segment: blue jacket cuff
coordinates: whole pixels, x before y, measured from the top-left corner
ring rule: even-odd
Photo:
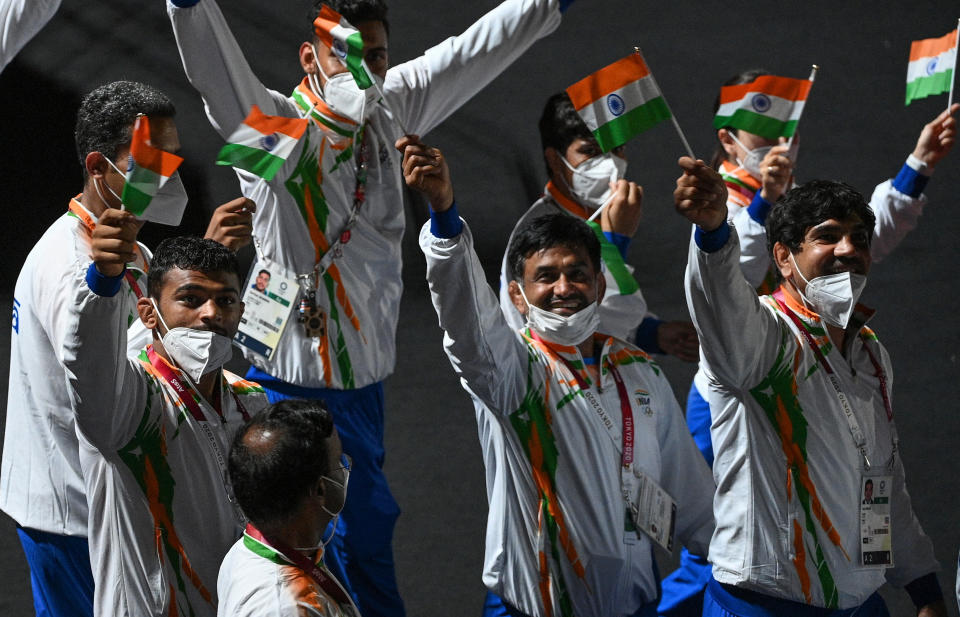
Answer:
[[[575,0],[559,0],[559,9],[561,13],[564,13],[569,7],[573,2]]]
[[[109,277],[104,275],[98,271],[95,264],[91,263],[88,268],[85,280],[90,290],[96,294],[103,297],[113,297],[119,292],[124,275],[123,271],[120,275],[113,277]]]
[[[931,603],[943,600],[943,594],[935,573],[930,573],[908,583],[904,587],[914,604],[918,609]]]
[[[199,3],[200,0],[171,0],[171,3],[179,8],[186,8],[191,7]]]
[[[698,226],[695,231],[694,235],[697,246],[705,252],[710,253],[717,251],[727,244],[730,234],[730,227],[727,221],[724,221],[722,225],[716,229],[708,232],[704,231]]]
[[[922,193],[929,180],[929,176],[924,175],[915,170],[905,163],[893,181],[893,187],[900,192],[905,194],[915,199],[919,197]]]
[[[757,190],[751,202],[748,207],[748,213],[751,218],[752,219],[761,225],[765,225],[766,218],[772,206],[772,204],[762,197],[761,190]]]
[[[459,235],[462,231],[463,224],[458,213],[456,202],[454,201],[450,208],[442,212],[437,212],[430,208],[431,228],[431,234],[438,238],[453,238]]]
[[[620,253],[622,257],[625,261],[631,240],[630,236],[623,235],[616,232],[612,232],[604,231],[603,233],[607,240],[616,247]]]
[[[662,321],[656,318],[648,316],[641,322],[636,331],[635,338],[636,345],[646,352],[661,354],[663,353],[657,342],[657,332]]]

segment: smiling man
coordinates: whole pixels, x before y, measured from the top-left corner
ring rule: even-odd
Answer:
[[[662,371],[647,354],[627,341],[599,332],[598,305],[605,291],[598,237],[581,219],[563,214],[549,214],[532,220],[517,230],[508,254],[511,299],[528,323],[520,332],[508,326],[476,256],[470,230],[458,216],[446,164],[441,153],[407,136],[397,144],[404,153],[404,175],[408,185],[425,193],[431,205],[431,221],[422,228],[419,241],[427,259],[427,277],[444,336],[447,355],[475,405],[486,467],[489,509],[483,582],[502,602],[505,613],[512,616],[565,616],[656,615],[658,588],[653,545],[673,546],[673,538],[701,554],[714,526],[710,504],[714,488],[706,466],[684,426],[681,412]]]
[[[873,312],[857,302],[870,268],[874,215],[860,194],[847,184],[817,180],[793,189],[771,209],[767,221],[767,243],[783,284],[771,295],[758,297],[739,270],[739,236],[727,221],[726,190],[720,175],[702,163],[683,157],[675,197],[676,208],[697,227],[690,248],[687,272],[688,304],[701,340],[701,368],[711,383],[706,395],[711,409],[717,491],[713,506],[718,525],[709,549],[713,578],[707,585],[703,615],[744,617],[786,615],[882,617],[889,614],[877,591],[884,581],[907,588],[921,616],[946,615],[933,550],[913,511],[898,450],[892,407],[892,366],[886,350],[865,323]],[[869,485],[871,501],[862,499]]]
[[[163,241],[157,248],[148,277],[149,296],[138,299],[139,317],[154,338],[135,360],[123,357],[127,331],[120,314],[124,304],[118,293],[140,224],[128,213],[110,209],[101,216],[93,235],[93,258],[71,303],[64,356],[80,442],[80,457],[90,510],[90,553],[95,581],[95,615],[216,615],[216,578],[220,562],[240,533],[244,521],[227,481],[226,457],[231,437],[244,420],[268,404],[261,388],[220,369],[231,356],[231,341],[243,312],[237,259],[227,248],[211,240],[183,237]]]

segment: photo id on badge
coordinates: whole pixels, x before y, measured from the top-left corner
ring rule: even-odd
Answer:
[[[859,498],[860,506],[860,545],[861,565],[865,567],[890,567],[894,565],[892,550],[891,521],[891,504],[893,492],[893,477],[889,475],[862,475]]]
[[[272,359],[284,330],[296,305],[296,300],[299,294],[299,287],[296,277],[283,267],[269,260],[257,260],[253,266],[242,297],[245,307],[234,342],[268,359]]]
[[[647,474],[635,469],[634,474],[637,478],[637,489],[635,495],[635,499],[631,504],[631,510],[636,528],[646,534],[655,542],[668,551],[672,553],[677,512],[677,505],[671,496],[651,478]]]

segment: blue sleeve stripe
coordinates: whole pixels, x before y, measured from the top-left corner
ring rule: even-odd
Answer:
[[[753,220],[761,225],[765,225],[766,218],[772,206],[773,205],[761,196],[761,190],[757,190],[751,202],[748,207],[748,214]]]
[[[448,239],[458,236],[462,231],[463,224],[459,215],[456,202],[454,201],[450,208],[442,212],[437,212],[430,208],[431,228],[431,232],[435,237]]]
[[[626,261],[627,254],[631,241],[630,237],[616,232],[608,231],[604,231],[603,233],[607,240],[617,248],[622,258]]]
[[[200,0],[171,0],[171,3],[175,6],[179,8],[188,8],[198,4]]]
[[[893,187],[900,192],[909,196],[915,199],[921,195],[929,180],[929,176],[922,175],[905,163],[893,181]]]
[[[705,252],[710,253],[717,251],[727,244],[730,234],[730,226],[725,219],[723,224],[715,230],[707,232],[703,231],[700,227],[696,227],[695,234],[695,241],[698,247]]]
[[[90,263],[85,279],[89,289],[99,296],[106,297],[114,297],[120,290],[124,274],[122,271],[120,275],[113,277],[109,277],[104,275],[98,271],[94,263]]]

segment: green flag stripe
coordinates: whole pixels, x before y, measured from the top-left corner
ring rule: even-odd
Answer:
[[[239,144],[227,144],[220,150],[216,163],[220,165],[227,165],[241,168],[265,179],[271,181],[284,163],[284,159],[263,150]]]
[[[355,32],[346,39],[348,51],[345,61],[359,88],[364,89],[368,88],[374,84],[363,66],[363,42],[361,32]]]
[[[792,137],[795,132],[798,122],[797,120],[784,121],[755,113],[745,109],[738,109],[732,116],[726,117],[716,116],[714,123],[714,127],[729,127],[747,131],[761,136],[768,139],[775,139],[781,136],[786,137]]]
[[[632,137],[647,130],[661,121],[670,118],[670,113],[663,97],[657,97],[640,106],[629,111],[617,118],[598,127],[593,133],[603,151],[608,152],[614,148],[624,144]]]
[[[908,105],[911,101],[928,96],[948,92],[953,78],[953,69],[946,69],[948,70],[928,76],[924,76],[906,84],[906,104]]]
[[[609,241],[603,233],[601,226],[595,221],[590,221],[589,224],[593,229],[601,245],[601,257],[604,263],[616,282],[619,289],[619,295],[630,295],[636,292],[639,287],[636,281],[627,268],[617,247]]]
[[[136,216],[140,217],[152,201],[152,196],[145,193],[137,189],[131,182],[127,182],[124,186],[121,196],[121,200],[126,209]]]

